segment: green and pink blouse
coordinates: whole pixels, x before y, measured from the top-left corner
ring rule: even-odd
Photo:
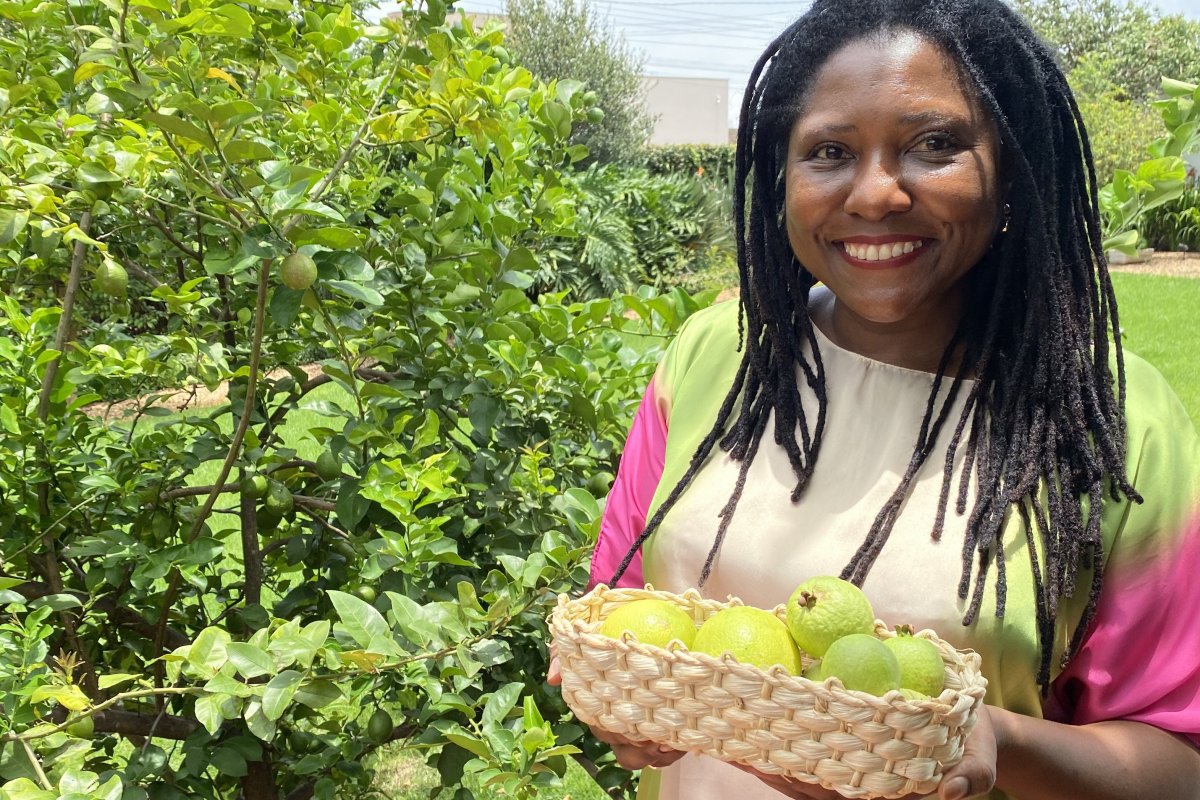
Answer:
[[[879,619],[933,630],[956,646],[980,652],[989,686],[987,703],[1021,713],[1076,724],[1115,719],[1140,721],[1200,742],[1200,474],[1200,439],[1180,402],[1154,367],[1127,353],[1128,475],[1144,503],[1105,501],[1102,519],[1106,565],[1103,595],[1082,647],[1064,668],[1059,658],[1087,603],[1087,579],[1059,607],[1052,689],[1044,700],[1035,681],[1039,659],[1031,565],[1021,520],[1014,513],[1003,530],[1008,592],[1004,618],[996,618],[994,586],[990,576],[981,613],[971,626],[962,626],[966,603],[958,598],[966,517],[949,509],[940,540],[932,540],[933,520],[943,478],[944,458],[931,457],[919,473],[894,530],[864,584]],[[799,503],[789,501],[795,479],[788,459],[769,429],[751,466],[744,491],[702,595],[720,599],[732,596],[769,609],[785,601],[794,587],[810,576],[841,573],[906,469],[932,385],[930,374],[878,362],[837,346],[818,331],[817,338],[827,377],[828,404],[825,433],[814,475]],[[591,567],[591,584],[608,581],[649,517],[679,479],[715,419],[738,365],[737,303],[729,301],[690,317],[664,356],[639,407],[605,509]],[[696,584],[740,465],[719,451],[709,459],[619,583],[681,592]],[[713,759],[691,754],[667,769],[644,771],[638,797],[650,800],[754,800],[781,796],[748,774]],[[933,453],[945,453],[952,431],[944,430]],[[815,419],[816,398],[803,397],[809,419]],[[957,420],[965,391],[948,418]],[[965,456],[959,448],[955,469],[960,474]]]

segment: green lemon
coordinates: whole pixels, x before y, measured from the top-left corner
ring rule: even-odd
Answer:
[[[944,663],[937,646],[928,639],[916,637],[897,628],[897,636],[884,640],[883,644],[890,650],[897,660],[900,670],[900,686],[931,697],[939,696],[944,686]]]
[[[818,576],[801,583],[789,597],[786,607],[787,626],[796,643],[802,650],[815,658],[821,658],[832,643],[843,636],[856,633],[869,634],[873,631],[875,618],[869,601],[859,588],[847,581],[833,576]]]
[[[360,599],[368,603],[373,603],[377,597],[377,593],[375,589],[368,585],[360,585],[353,590],[353,593]]]
[[[316,474],[324,481],[331,481],[339,477],[341,473],[341,465],[336,455],[331,450],[326,450],[319,455],[315,463]]]
[[[65,730],[72,737],[83,739],[89,739],[94,735],[95,727],[94,717],[89,716],[82,717],[75,721],[68,724]]]
[[[242,495],[255,499],[261,499],[266,496],[269,487],[267,478],[262,475],[257,474],[246,476],[240,483],[240,490]]]
[[[778,617],[764,610],[747,606],[732,606],[719,611],[707,619],[698,630],[691,649],[718,657],[727,652],[739,661],[767,670],[778,664],[792,674],[798,674],[802,671],[800,654],[785,625]]]
[[[294,504],[294,499],[292,494],[285,485],[277,481],[270,480],[264,502],[265,509],[274,514],[281,517],[285,516],[293,510]]]
[[[900,687],[900,666],[891,651],[882,641],[869,634],[854,633],[840,638],[829,646],[822,659],[821,673],[823,678],[838,677],[846,688],[880,696]]]
[[[280,273],[281,279],[285,286],[294,290],[304,290],[310,288],[317,278],[317,266],[311,257],[302,253],[293,253],[283,260]]]
[[[105,261],[97,268],[94,279],[95,288],[101,293],[113,297],[122,298],[126,296],[128,284],[128,274],[121,265]]]
[[[370,717],[367,724],[367,732],[370,739],[377,743],[382,743],[388,740],[392,734],[394,729],[393,721],[388,712],[382,709],[377,709]]]
[[[648,598],[631,602],[619,607],[606,617],[599,630],[601,634],[614,638],[619,638],[628,631],[641,643],[665,648],[670,641],[678,640],[686,647],[691,647],[696,634],[695,624],[690,616],[679,607],[667,601]]]

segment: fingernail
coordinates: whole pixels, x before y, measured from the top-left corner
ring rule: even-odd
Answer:
[[[949,780],[945,785],[945,790],[943,794],[943,800],[964,800],[967,796],[969,789],[969,781],[964,777],[959,776]]]

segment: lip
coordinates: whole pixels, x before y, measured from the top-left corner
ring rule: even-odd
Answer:
[[[890,234],[892,235],[857,235],[835,240],[834,247],[846,262],[857,268],[872,270],[882,270],[899,268],[907,265],[923,254],[932,240],[917,236]],[[876,245],[912,242],[921,242],[922,246],[910,252],[889,259],[870,261],[850,256],[845,247],[846,242],[853,244]]]

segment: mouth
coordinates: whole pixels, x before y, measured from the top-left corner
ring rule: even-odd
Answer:
[[[834,243],[838,250],[848,262],[856,266],[871,268],[892,268],[902,266],[915,259],[925,248],[929,240],[914,237],[892,238],[879,241],[866,241],[867,236],[858,241],[841,240]]]

